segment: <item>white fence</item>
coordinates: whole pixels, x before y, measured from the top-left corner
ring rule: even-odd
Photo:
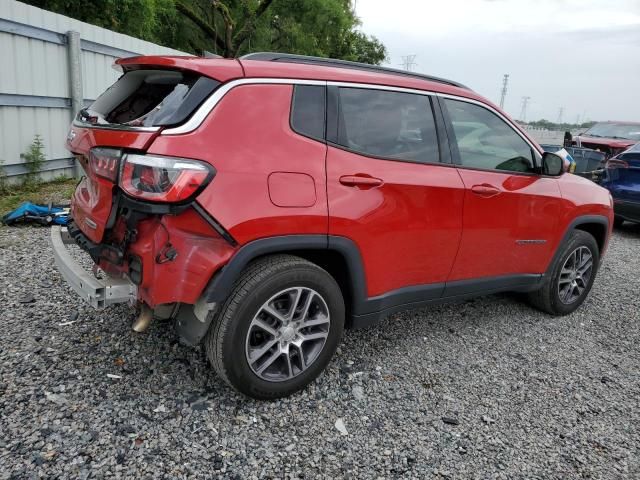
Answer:
[[[37,133],[44,139],[46,161],[42,175],[44,179],[62,175],[74,175],[74,160],[64,146],[69,125],[76,110],[89,103],[117,79],[120,74],[111,67],[115,59],[143,54],[180,55],[184,53],[104,29],[12,0],[0,0],[0,165],[9,178],[19,177],[27,171],[20,154],[25,152]]]

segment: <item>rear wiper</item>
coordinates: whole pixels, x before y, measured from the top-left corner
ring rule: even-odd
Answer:
[[[630,139],[626,137],[616,136],[611,136],[610,138],[614,139],[629,140],[630,140]]]

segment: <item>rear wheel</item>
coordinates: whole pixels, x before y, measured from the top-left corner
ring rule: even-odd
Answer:
[[[565,315],[573,312],[584,302],[594,282],[599,262],[599,248],[593,236],[584,231],[576,230],[571,233],[569,240],[561,247],[561,251],[555,260],[550,271],[546,275],[543,285],[539,290],[529,294],[529,301],[537,308],[554,315]]]
[[[316,265],[301,258],[288,255],[277,255],[259,260],[248,267],[237,282],[231,294],[212,323],[204,344],[210,362],[221,378],[241,392],[254,398],[269,399],[285,396],[304,388],[320,374],[332,358],[342,334],[344,323],[344,304],[340,289],[334,279],[325,271]]]

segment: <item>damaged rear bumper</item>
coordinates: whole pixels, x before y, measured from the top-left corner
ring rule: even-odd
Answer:
[[[51,241],[56,265],[59,272],[69,285],[75,290],[78,295],[95,308],[100,309],[112,304],[134,302],[137,298],[137,286],[125,278],[116,278],[108,277],[104,279],[99,279],[85,269],[71,257],[65,245],[76,243],[69,235],[66,227],[53,226],[51,230]]]

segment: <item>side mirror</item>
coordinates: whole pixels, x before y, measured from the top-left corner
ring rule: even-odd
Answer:
[[[563,148],[559,151],[554,153],[550,152],[544,152],[542,158],[542,173],[545,175],[554,176],[558,176],[564,173],[572,171],[575,167],[575,163],[570,155]]]

